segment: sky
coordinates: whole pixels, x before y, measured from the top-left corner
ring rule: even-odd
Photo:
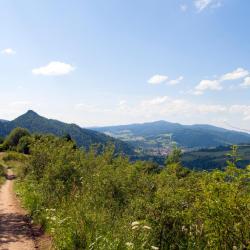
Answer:
[[[31,109],[44,116],[87,127],[147,122],[159,120],[189,124],[203,123],[229,128],[236,128],[250,130],[250,18],[249,13],[250,1],[246,0],[78,0],[71,1],[64,0],[0,0],[0,118],[10,120]]]

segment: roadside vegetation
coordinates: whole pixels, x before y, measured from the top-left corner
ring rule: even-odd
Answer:
[[[0,163],[0,186],[4,181],[6,173],[5,167]]]
[[[110,145],[101,154],[98,146],[94,146],[87,152],[78,148],[68,135],[62,138],[49,135],[29,135],[25,134],[25,151],[20,150],[20,145],[23,141],[22,136],[15,145],[10,144],[12,149],[28,155],[13,152],[6,155],[4,161],[21,163],[15,167],[18,177],[16,188],[25,206],[33,217],[34,221],[38,223],[52,236],[55,249],[67,250],[94,249],[100,250],[153,249],[250,249],[250,166],[240,169],[236,167],[237,158],[237,148],[233,148],[225,171],[215,170],[210,172],[202,171],[192,171],[181,166],[181,153],[177,148],[167,160],[165,168],[160,168],[153,163],[138,161],[132,163],[125,157],[116,154],[114,148]]]

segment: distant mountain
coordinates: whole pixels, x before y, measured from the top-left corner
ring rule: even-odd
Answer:
[[[1,119],[0,118],[0,122],[7,122],[7,120]]]
[[[130,143],[137,148],[148,151],[155,154],[159,151],[159,153],[166,153],[163,148],[171,148],[175,144],[184,148],[201,148],[216,147],[222,145],[229,145],[243,143],[250,143],[250,134],[229,130],[209,125],[183,125],[176,123],[172,123],[165,121],[157,121],[148,123],[116,126],[94,128],[96,131],[101,132]]]
[[[98,144],[107,145],[108,143],[112,143],[116,146],[116,150],[128,154],[134,154],[133,148],[124,142],[106,135],[105,134],[88,129],[84,129],[74,124],[69,124],[61,122],[56,120],[44,118],[33,111],[29,110],[28,112],[24,114],[12,121],[0,121],[0,136],[4,136],[8,135],[11,130],[17,127],[27,128],[31,133],[52,134],[59,136],[64,136],[62,135],[69,134],[75,140],[78,146],[81,146],[87,149],[93,144]]]

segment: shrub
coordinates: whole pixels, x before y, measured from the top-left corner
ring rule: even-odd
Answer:
[[[1,163],[0,165],[0,184],[2,184],[2,181],[3,183],[5,176],[6,178],[6,172],[5,168]]]
[[[0,137],[0,143],[1,145],[4,141],[4,139],[1,135]]]
[[[32,138],[29,136],[25,136],[21,137],[16,148],[17,152],[25,154],[29,154],[30,150],[30,146]]]
[[[9,135],[8,135],[3,144],[5,149],[16,150],[16,148],[18,144],[20,139],[25,136],[26,137],[31,135],[27,129],[20,128],[16,128],[14,129],[13,129]]]
[[[6,162],[10,161],[14,161],[23,162],[28,159],[22,154],[15,152],[8,152],[7,154],[6,152],[6,156],[5,154],[2,159],[4,159],[2,160]]]
[[[96,249],[100,250],[157,249],[250,249],[250,181],[250,168],[238,169],[231,164],[225,171],[201,172],[196,172],[185,169],[180,165],[178,151],[172,158],[167,167],[158,172],[149,170],[149,164],[145,162],[130,163],[127,158],[120,156],[115,157],[113,147],[108,148],[101,154],[97,154],[94,149],[87,152],[75,148],[73,142],[51,136],[40,136],[31,142],[29,164],[24,165],[25,173],[17,186],[25,205],[36,220],[43,225],[52,236],[56,249]]]

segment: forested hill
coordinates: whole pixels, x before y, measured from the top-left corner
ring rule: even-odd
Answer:
[[[69,124],[65,123],[55,120],[46,118],[39,115],[30,109],[28,112],[24,114],[12,121],[0,121],[0,136],[4,137],[9,134],[11,130],[17,127],[27,128],[31,133],[48,134],[53,134],[58,136],[62,136],[68,134],[75,140],[78,146],[83,147],[88,149],[92,144],[96,144],[107,145],[108,143],[112,143],[116,146],[116,150],[130,155],[134,153],[133,148],[124,142],[106,135],[105,134],[88,129],[84,129],[74,124]]]
[[[250,143],[250,134],[225,129],[209,125],[183,125],[176,123],[172,123],[165,121],[158,121],[154,122],[140,124],[136,124],[117,126],[95,128],[96,131],[102,132],[126,141],[130,141],[134,144],[139,143],[141,147],[147,144],[151,144],[158,139],[157,148],[162,142],[166,141],[166,135],[170,135],[172,141],[177,143],[179,147],[197,148],[216,147],[222,145],[229,145],[243,143]]]

